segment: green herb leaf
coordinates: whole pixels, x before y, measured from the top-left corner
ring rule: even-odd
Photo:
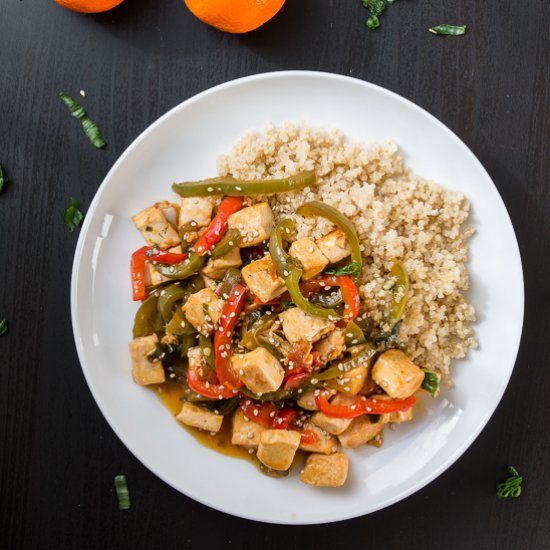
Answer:
[[[360,274],[361,270],[361,265],[357,262],[353,262],[352,263],[339,267],[327,269],[323,272],[327,274],[340,275],[356,275]]]
[[[6,333],[8,329],[8,327],[7,318],[6,320],[5,318],[0,320],[0,336]]]
[[[424,390],[428,391],[433,397],[435,397],[439,388],[439,379],[437,375],[425,369],[421,369],[425,372],[425,376],[421,386]]]
[[[64,217],[64,222],[71,232],[72,232],[79,226],[82,221],[84,217],[82,213],[77,207],[77,203],[76,199],[72,198],[69,206],[65,212]]]
[[[59,96],[66,105],[73,116],[80,121],[83,129],[92,145],[98,148],[103,148],[106,144],[99,129],[93,121],[89,117],[83,107],[77,103],[74,99],[63,92],[59,92]]]
[[[114,477],[114,482],[119,504],[119,509],[122,510],[130,509],[131,504],[130,501],[130,497],[128,489],[125,475],[118,475]]]
[[[377,29],[380,25],[379,16],[382,14],[386,7],[386,2],[389,4],[393,4],[395,0],[361,0],[363,5],[370,13],[370,15],[366,23],[367,27],[371,29]]]
[[[285,311],[291,308],[294,304],[290,301],[285,301],[283,300],[279,302],[279,303],[282,309]]]
[[[517,470],[512,466],[508,466],[508,471],[510,475],[504,482],[497,484],[497,498],[505,498],[512,497],[516,498],[520,496],[522,490],[521,485],[523,478],[519,474]]]
[[[2,168],[1,164],[0,167],[0,194],[3,190],[5,185],[9,180],[6,178],[5,177]]]
[[[451,36],[464,35],[466,31],[466,25],[459,26],[444,24],[440,25],[436,26],[429,29],[429,32],[440,35],[449,35]]]

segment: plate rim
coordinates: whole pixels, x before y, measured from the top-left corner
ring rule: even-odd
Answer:
[[[254,74],[230,80],[208,88],[184,100],[167,111],[138,134],[113,164],[97,189],[91,202],[82,225],[75,250],[71,274],[70,305],[73,336],[80,365],[89,389],[105,420],[126,448],[149,470],[178,492],[208,507],[239,518],[271,524],[292,525],[307,525],[331,523],[342,521],[370,514],[403,500],[426,486],[448,469],[467,451],[485,427],[501,402],[514,370],[519,352],[525,319],[525,281],[520,250],[516,234],[507,208],[493,180],[481,162],[469,147],[446,125],[425,109],[399,94],[382,86],[351,76],[323,71],[305,70],[281,70]],[[476,427],[452,454],[428,475],[398,495],[380,500],[369,511],[343,514],[333,518],[316,520],[308,519],[287,520],[281,519],[260,519],[252,514],[236,513],[224,506],[203,500],[200,495],[185,492],[173,485],[168,479],[137,452],[133,446],[111,421],[105,412],[106,406],[92,380],[85,359],[85,350],[79,338],[80,330],[78,315],[78,298],[79,276],[82,265],[82,256],[84,245],[92,219],[106,189],[112,175],[131,153],[144,139],[166,120],[180,110],[185,109],[209,95],[237,86],[258,80],[285,78],[289,77],[324,78],[331,80],[338,80],[365,87],[387,95],[411,108],[426,117],[448,135],[474,162],[490,183],[490,187],[494,200],[499,201],[506,214],[506,222],[513,236],[513,254],[516,259],[521,283],[518,294],[521,317],[521,326],[514,343],[515,351],[512,366],[506,376],[502,378],[497,400],[495,406],[482,417]]]

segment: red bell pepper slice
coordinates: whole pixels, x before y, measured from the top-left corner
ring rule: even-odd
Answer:
[[[311,379],[312,375],[304,369],[299,369],[296,371],[292,371],[286,375],[283,383],[284,389],[289,389],[298,388],[302,386]]]
[[[187,381],[190,389],[201,396],[214,399],[229,398],[235,397],[236,393],[233,389],[227,387],[222,384],[211,383],[203,380],[199,377],[197,370],[193,368],[189,368],[187,372]]]
[[[239,316],[244,306],[246,289],[241,284],[235,284],[232,289],[225,303],[217,326],[215,332],[214,341],[216,372],[218,379],[220,383],[233,388],[237,388],[242,387],[243,383],[234,372],[231,365],[231,344],[233,332],[239,319]]]
[[[179,254],[167,252],[161,252],[156,248],[152,248],[148,246],[144,246],[132,253],[131,260],[131,276],[133,300],[138,301],[143,300],[146,296],[145,273],[145,262],[148,260],[153,260],[160,263],[173,264],[179,263],[186,258],[186,254]]]
[[[250,399],[245,398],[240,401],[240,407],[245,417],[267,428],[274,428],[274,421],[280,410],[272,403],[265,403],[259,404]]]
[[[220,241],[227,229],[227,221],[229,216],[242,208],[244,197],[224,197],[219,205],[217,213],[205,231],[197,240],[194,246],[194,250],[198,255],[202,256],[208,252],[214,244]]]
[[[359,395],[355,397],[355,402],[350,405],[339,405],[331,404],[328,399],[329,395],[324,392],[320,392],[315,398],[316,404],[323,413],[330,417],[351,419],[366,414],[381,414],[404,411],[413,406],[416,401],[416,396],[411,396],[405,399],[384,400],[376,399],[376,396],[368,398],[364,396]]]

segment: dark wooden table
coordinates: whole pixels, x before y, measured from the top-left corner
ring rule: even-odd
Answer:
[[[389,7],[377,32],[368,30],[360,0],[289,0],[276,18],[257,31],[243,36],[226,35],[202,24],[187,11],[181,0],[128,0],[109,13],[91,16],[68,12],[49,0],[3,0],[0,9],[0,162],[10,180],[0,198],[0,316],[9,318],[9,332],[0,338],[0,549],[154,548],[344,548],[499,549],[550,549],[550,439],[548,401],[550,390],[550,266],[548,250],[550,211],[550,3],[543,0],[402,0]],[[173,490],[142,466],[114,435],[96,406],[83,377],[74,347],[69,310],[70,273],[78,232],[69,233],[61,220],[71,197],[76,197],[84,211],[111,165],[140,132],[170,108],[198,92],[235,77],[282,69],[310,69],[336,72],[368,80],[398,92],[433,113],[462,138],[487,168],[505,201],[516,230],[524,263],[526,290],[526,312],[523,341],[511,383],[494,416],[469,450],[445,473],[420,492],[378,513],[342,523],[307,527],[275,526],[242,520],[208,509]],[[102,151],[91,147],[56,95],[61,89],[78,98],[100,126],[109,145]],[[526,477],[520,499],[497,500],[494,484],[506,474],[505,465],[514,464]],[[129,478],[133,504],[131,511],[119,512],[112,488],[113,475],[124,472]],[[442,22],[468,24],[466,37],[435,37],[426,29]]]

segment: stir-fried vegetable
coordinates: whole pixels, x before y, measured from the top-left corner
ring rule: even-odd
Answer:
[[[158,310],[158,293],[153,293],[143,301],[135,316],[134,322],[133,333],[134,338],[145,336],[162,331],[164,327],[164,322],[161,315]]]
[[[214,178],[191,182],[174,183],[171,188],[178,194],[183,197],[191,197],[195,196],[199,197],[220,194],[228,196],[236,197],[259,194],[283,193],[296,190],[302,189],[315,183],[315,173],[311,171],[306,171],[287,178],[246,181],[234,179],[231,176]]]
[[[194,252],[191,252],[184,260],[174,264],[167,264],[154,261],[152,264],[156,271],[157,271],[166,278],[174,280],[182,280],[190,277],[198,272],[206,262],[207,258],[206,256],[201,256]]]
[[[233,228],[226,231],[224,236],[211,252],[211,258],[215,260],[231,252],[234,248],[239,246],[241,240],[241,236],[239,231]]]
[[[369,361],[376,353],[376,348],[369,344],[366,344],[364,350],[354,357],[345,361],[340,361],[321,372],[314,377],[321,381],[331,380]]]
[[[187,381],[190,389],[202,396],[214,399],[226,398],[230,398],[235,396],[234,390],[233,390],[222,384],[211,383],[200,378],[195,368],[189,368],[187,372]]]
[[[353,404],[349,405],[335,405],[329,402],[328,394],[321,392],[315,398],[315,402],[321,411],[328,416],[336,418],[346,418],[348,419],[355,418],[364,414],[382,414],[403,411],[407,410],[413,406],[416,401],[416,397],[412,396],[405,399],[383,400],[374,398],[369,398],[362,396],[356,396]]]
[[[239,270],[235,268],[229,268],[226,273],[219,287],[216,292],[220,296],[224,299],[228,297],[231,291],[235,284],[240,283],[241,279],[241,274]]]
[[[435,397],[438,391],[439,387],[439,379],[436,374],[431,372],[426,369],[423,369],[425,376],[421,387],[432,395],[432,397]]]

